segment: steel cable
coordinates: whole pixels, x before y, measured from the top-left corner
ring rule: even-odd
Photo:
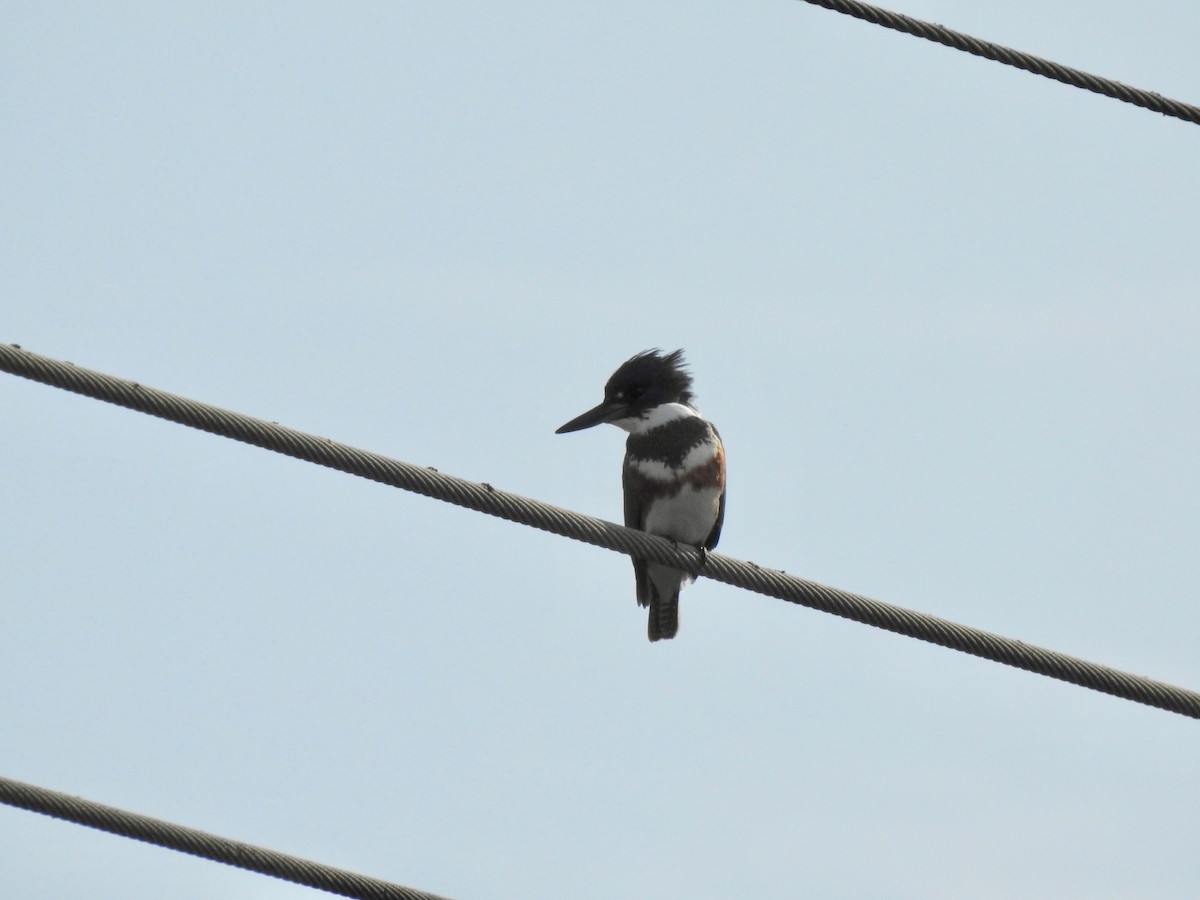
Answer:
[[[968,53],[1018,68],[1067,84],[1196,124],[1200,124],[1200,107],[1165,97],[1157,93],[1130,86],[1102,76],[1098,76],[938,25],[855,0],[802,0],[804,2],[941,44]]]
[[[446,900],[439,896],[264,848],[11,779],[0,777],[0,801],[8,805],[258,873],[358,900]]]
[[[703,561],[698,551],[649,534],[450,475],[148,387],[0,343],[0,370],[260,447],[622,553],[696,572]],[[700,574],[718,581],[1101,692],[1200,719],[1200,693],[859,595],[724,555],[709,552]]]

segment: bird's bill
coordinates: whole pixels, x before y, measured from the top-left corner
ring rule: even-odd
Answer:
[[[606,402],[600,404],[568,422],[557,429],[555,433],[560,434],[586,429],[602,423],[610,422],[620,417],[623,409],[615,405]]]

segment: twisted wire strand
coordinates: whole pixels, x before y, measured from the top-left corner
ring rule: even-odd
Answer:
[[[713,552],[705,560],[695,548],[677,545],[669,540],[467,480],[182,397],[24,350],[14,345],[0,345],[0,370],[365,478],[636,557],[696,573],[721,582],[980,657],[1190,717],[1200,718],[1200,693],[866,597]]]
[[[447,900],[439,896],[264,848],[11,779],[0,777],[0,802],[12,806],[262,874],[358,900]]]
[[[1195,124],[1200,124],[1200,107],[1165,97],[1157,93],[1133,87],[1105,77],[1099,76],[941,26],[855,0],[802,0],[804,2],[941,44],[955,49],[1021,69],[1048,78]]]

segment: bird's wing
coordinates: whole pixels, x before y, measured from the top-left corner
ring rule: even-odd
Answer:
[[[717,516],[712,529],[703,544],[705,550],[712,550],[718,543],[723,525],[726,503],[726,473],[724,449],[717,429],[709,424],[716,440],[718,451],[721,491]]]
[[[637,489],[637,475],[627,461],[623,469],[624,509],[624,524],[628,527],[644,530],[645,509],[640,499],[642,495]],[[632,561],[635,574],[637,603],[642,606],[649,605],[651,597],[651,583],[647,575],[645,560],[634,557]]]

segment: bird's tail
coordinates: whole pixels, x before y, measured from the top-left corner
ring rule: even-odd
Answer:
[[[679,625],[679,596],[681,588],[687,579],[685,573],[668,567],[650,563],[647,567],[649,602],[648,636],[650,641],[654,641],[675,638]]]
[[[676,636],[679,624],[679,595],[677,590],[670,599],[655,598],[650,602],[648,621],[648,637],[651,642],[666,639],[671,639]]]

